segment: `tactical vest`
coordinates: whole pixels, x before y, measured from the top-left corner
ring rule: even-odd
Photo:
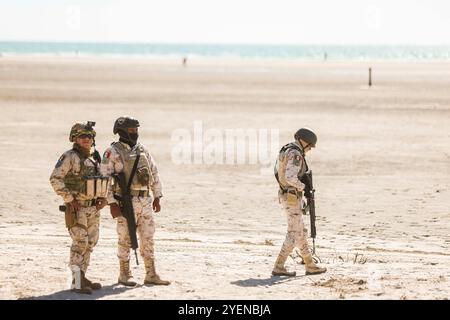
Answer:
[[[301,161],[301,169],[298,174],[299,181],[304,174],[308,170],[306,162],[304,158],[304,154],[301,148],[295,143],[288,143],[281,148],[279,154],[278,158],[274,167],[274,174],[277,181],[280,187],[283,191],[290,187],[286,179],[286,168],[288,160],[287,155],[289,150],[292,149],[298,150],[302,154]]]
[[[108,177],[102,176],[98,173],[97,163],[93,160],[85,157],[80,154],[77,150],[73,149],[72,151],[76,153],[80,160],[80,170],[78,173],[70,172],[64,177],[64,182],[66,187],[72,192],[80,195],[86,200],[95,199],[101,197],[106,198],[109,181],[110,180]],[[93,166],[88,166],[84,164],[87,159],[92,162]]]
[[[149,190],[149,184],[153,183],[153,178],[150,169],[150,163],[143,146],[141,144],[137,144],[134,148],[128,149],[119,142],[115,142],[111,144],[114,149],[118,152],[121,158],[123,165],[123,169],[127,185],[130,185],[130,190]],[[139,161],[137,164],[136,171],[133,177],[131,184],[129,182],[130,177],[138,154],[139,154]]]

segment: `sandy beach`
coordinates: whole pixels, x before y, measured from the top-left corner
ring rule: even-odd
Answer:
[[[449,299],[450,292],[450,62],[317,62],[254,60],[189,59],[187,67],[182,67],[180,59],[115,59],[2,57],[0,61],[1,156],[0,173],[0,299]],[[148,147],[157,163],[163,184],[162,211],[155,215],[156,225],[155,244],[157,269],[161,276],[173,281],[168,287],[139,286],[131,289],[117,284],[118,268],[115,223],[106,207],[102,211],[100,239],[92,255],[88,276],[101,282],[105,287],[91,296],[81,296],[69,291],[70,274],[68,266],[70,238],[64,224],[64,215],[57,210],[62,201],[50,187],[49,176],[60,155],[71,147],[68,137],[71,126],[78,121],[97,121],[97,146],[101,154],[116,137],[111,133],[114,120],[125,113],[140,120],[140,141]],[[271,270],[285,236],[286,219],[277,198],[278,186],[272,174],[262,174],[260,164],[177,164],[172,161],[172,133],[179,128],[192,131],[195,121],[201,121],[204,129],[279,129],[279,147],[291,141],[294,132],[303,125],[313,128],[319,136],[317,147],[307,157],[314,174],[317,212],[317,252],[329,272],[315,276],[304,276],[304,268],[293,259],[288,258],[287,267],[298,271],[295,278],[271,277]],[[132,272],[140,284],[144,278],[143,260],[138,267],[132,259]],[[373,68],[373,87],[367,85],[368,67]]]

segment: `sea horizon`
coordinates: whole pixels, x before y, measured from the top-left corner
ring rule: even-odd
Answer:
[[[314,44],[310,45],[280,44],[252,44],[188,43],[102,42],[30,41],[0,41],[0,55],[5,57],[10,56],[52,56],[75,57],[94,57],[98,56],[113,57],[158,57],[175,58],[184,57],[188,58],[203,57],[258,59],[294,59],[314,61],[366,61],[370,60],[403,61],[450,61],[450,45],[322,45]]]

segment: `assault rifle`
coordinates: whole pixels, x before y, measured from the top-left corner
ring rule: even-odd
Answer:
[[[115,199],[118,200],[120,209],[122,214],[126,219],[131,243],[131,247],[134,251],[136,259],[136,263],[139,264],[136,249],[138,248],[138,244],[136,232],[136,223],[134,211],[132,203],[132,198],[129,191],[130,190],[126,183],[125,173],[123,171],[119,173],[112,176],[118,184],[121,191],[121,196],[117,195],[113,195]]]
[[[308,170],[301,178],[301,182],[305,184],[304,195],[307,200],[307,211],[309,211],[310,219],[311,238],[313,239],[313,254],[315,254],[315,245],[316,229],[315,220],[316,222],[315,205],[315,195],[314,197],[315,190],[313,184],[312,171]]]

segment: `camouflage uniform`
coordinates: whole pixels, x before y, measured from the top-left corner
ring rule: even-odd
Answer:
[[[101,284],[92,282],[85,276],[90,260],[90,256],[99,239],[99,226],[100,214],[96,204],[102,207],[107,193],[109,178],[100,176],[100,157],[96,149],[91,155],[90,148],[94,145],[95,131],[93,127],[96,123],[90,121],[86,123],[77,123],[72,126],[69,136],[69,141],[74,143],[72,149],[64,153],[58,161],[50,177],[50,183],[57,194],[63,198],[66,206],[65,218],[67,227],[72,240],[69,265],[73,275],[72,288],[79,293],[91,293],[92,289],[96,290],[101,288]],[[80,136],[80,143],[85,145],[86,150],[76,143]]]
[[[300,180],[307,170],[307,166],[304,157],[304,151],[302,146],[297,140],[283,147],[282,151],[280,152],[276,167],[276,175],[280,186],[279,195],[279,199],[287,216],[288,223],[287,234],[272,272],[273,275],[278,275],[295,276],[296,273],[287,271],[284,266],[285,262],[292,251],[297,246],[305,263],[306,274],[313,274],[325,272],[326,268],[320,268],[316,266],[312,258],[307,239],[307,230],[304,226],[303,217],[302,199],[305,186]]]
[[[155,228],[152,209],[152,197],[138,197],[134,196],[132,199],[132,203],[136,218],[137,232],[139,236],[139,243],[140,253],[144,260],[150,260],[154,259],[154,243],[153,239]],[[120,261],[129,261],[130,251],[131,245],[126,218],[122,216],[117,218],[118,248],[118,252],[117,254]]]
[[[115,142],[105,151],[102,162],[102,169],[110,176],[116,173],[125,172],[127,183],[129,179],[130,163],[133,164],[138,148],[141,154],[138,169],[147,167],[149,176],[148,183],[143,185],[137,182],[137,174],[135,174],[130,190],[134,212],[139,242],[140,253],[144,260],[148,278],[157,277],[154,267],[154,239],[155,225],[153,216],[152,201],[152,197],[149,192],[151,190],[153,197],[158,198],[162,197],[162,185],[158,173],[157,167],[153,158],[149,153],[146,147],[138,142],[132,149],[127,143],[121,142]],[[121,267],[121,274],[119,277],[119,282],[129,285],[135,284],[129,269],[129,264],[131,244],[127,221],[125,217],[121,216],[117,218],[118,250],[117,254]],[[116,203],[114,194],[121,194],[117,184],[111,186],[107,199],[109,204]]]
[[[293,203],[288,203],[288,193],[283,194],[280,189],[279,198],[287,216],[288,224],[286,238],[281,249],[281,255],[287,258],[295,247],[299,249],[302,256],[307,255],[309,251],[307,239],[307,231],[304,226],[303,219],[303,211],[301,207],[301,201],[297,201]],[[304,174],[306,170],[304,159],[300,151],[293,149],[288,149],[285,155],[280,155],[280,157],[286,156],[287,158],[285,173],[286,180],[289,185],[295,188],[297,192],[302,193],[305,187],[298,177]],[[294,143],[301,149],[303,148],[296,142]]]
[[[82,160],[85,171],[94,171],[98,172],[99,166],[92,157],[84,158],[80,157],[80,153],[72,149],[63,154],[57,163],[50,177],[51,184],[56,193],[62,197],[65,203],[70,203],[76,198],[80,205],[80,209],[76,212],[76,224],[69,228],[69,233],[72,239],[72,244],[70,250],[70,259],[69,266],[72,270],[79,268],[84,274],[88,267],[91,253],[99,238],[99,230],[100,212],[96,209],[95,200],[82,193],[69,189],[66,183],[68,176],[80,176],[82,166],[81,164]]]

